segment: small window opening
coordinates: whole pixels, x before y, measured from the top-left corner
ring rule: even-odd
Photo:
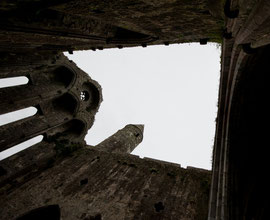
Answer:
[[[156,212],[162,212],[160,211],[164,210],[165,207],[164,206],[162,202],[159,202],[154,205]]]
[[[0,81],[0,88],[3,88],[16,86],[28,84],[29,80],[26,76],[20,76],[18,77],[1,78]]]
[[[34,115],[37,113],[37,108],[33,107],[29,107],[19,110],[15,111],[0,115],[0,126],[14,122]]]
[[[72,82],[74,78],[74,73],[70,70],[67,68],[63,66],[59,67],[55,70],[53,74],[54,74],[54,78],[53,81],[58,83],[61,84],[62,84],[66,87],[68,87]]]
[[[86,179],[82,179],[80,182],[80,185],[84,185],[88,183],[88,178],[84,178]]]
[[[96,86],[94,84],[87,82],[83,84],[84,91],[80,94],[83,95],[85,100],[86,101],[90,99],[89,105],[86,110],[90,112],[91,111],[95,111],[99,105],[100,101],[100,93]],[[81,98],[83,101],[82,97],[81,95]],[[82,94],[83,93],[85,94]]]
[[[35,209],[32,210],[22,216],[17,218],[16,220],[53,220],[60,220],[61,215],[60,210],[60,209],[59,205],[48,205],[50,206],[46,206]]]
[[[0,167],[0,177],[6,175],[7,173],[7,172],[1,165]]]
[[[4,151],[0,152],[0,160],[6,159],[7,158],[15,154],[32,146],[42,141],[43,139],[43,135],[39,135],[26,141],[12,147]]]
[[[141,135],[139,133],[135,133],[135,137],[139,137]]]
[[[80,95],[81,100],[84,101],[88,101],[90,96],[89,97],[89,93],[86,91],[82,91]]]

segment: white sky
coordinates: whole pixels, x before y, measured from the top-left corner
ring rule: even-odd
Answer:
[[[144,141],[131,153],[143,157],[148,157],[178,163],[183,167],[190,166],[211,169],[212,150],[215,130],[215,120],[217,112],[217,105],[218,87],[220,72],[220,50],[216,44],[203,46],[196,43],[165,46],[152,46],[145,48],[140,47],[119,49],[108,49],[100,51],[75,51],[73,55],[65,54],[102,86],[104,100],[97,115],[94,125],[89,131],[86,140],[89,145],[95,145],[111,135],[128,124],[145,124]]]
[[[204,46],[195,43],[166,46],[157,46],[117,49],[108,49],[101,51],[82,51],[76,52],[72,55],[66,54],[71,59],[82,69],[101,84],[103,91],[103,100],[94,125],[89,131],[86,140],[89,145],[97,144],[128,124],[145,124],[144,140],[132,153],[141,157],[148,157],[178,163],[183,167],[190,166],[211,169],[211,159],[215,128],[215,121],[217,109],[217,100],[220,71],[220,49],[214,44]],[[17,111],[11,114],[0,115],[0,125],[16,120],[35,114],[36,109],[30,108],[25,110]],[[42,140],[42,136],[38,136],[7,151],[0,153],[0,160],[24,148]],[[27,83],[23,77],[20,78],[0,79],[0,88],[13,85],[15,80],[18,85]]]

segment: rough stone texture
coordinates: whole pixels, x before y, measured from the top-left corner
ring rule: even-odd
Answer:
[[[5,209],[0,210],[1,219],[12,219],[25,213],[33,209],[49,205],[59,205],[62,219],[91,219],[91,217],[101,215],[102,220],[120,219],[118,220],[151,219],[165,219],[202,220],[206,219],[207,214],[209,187],[210,189],[210,172],[195,169],[191,170],[183,169],[173,164],[164,163],[160,161],[156,161],[144,160],[132,155],[109,153],[85,148],[74,152],[68,156],[56,161],[51,167],[41,171],[32,172],[32,178],[27,178],[23,175],[18,175],[12,180],[17,183],[12,186],[8,184],[0,188],[0,203],[5,205]]]
[[[0,171],[0,182],[1,202],[6,204],[0,215],[2,219],[40,215],[46,212],[59,217],[59,207],[63,219],[201,219],[205,219],[207,214],[210,171],[184,170],[178,166],[149,159],[144,160],[123,153],[132,151],[142,140],[143,127],[139,125],[129,125],[97,146],[98,151],[84,146],[83,139],[87,131],[91,126],[102,99],[100,86],[59,52],[83,49],[98,49],[129,46],[146,46],[152,44],[163,44],[200,41],[200,39],[216,41],[220,40],[222,25],[222,16],[211,16],[214,7],[208,5],[208,1],[194,1],[193,2],[179,1],[164,2],[130,1],[99,3],[106,13],[93,8],[96,2],[76,1],[15,1],[11,3],[4,1],[0,3],[0,77],[28,76],[29,81],[27,85],[0,89],[1,114],[31,106],[35,106],[39,110],[36,115],[0,127],[1,142],[0,147],[4,150],[41,133],[45,136],[44,141],[1,162]],[[88,10],[92,11],[90,15],[84,12]]]
[[[100,50],[107,48],[137,46],[190,42],[199,42],[204,45],[207,41],[222,42],[222,50],[221,73],[215,143],[213,153],[213,170],[210,194],[208,220],[262,220],[269,219],[270,198],[269,183],[267,176],[269,170],[267,146],[268,140],[269,109],[267,100],[269,99],[270,15],[270,4],[268,0],[160,0],[115,0],[107,1],[65,0],[7,1],[0,1],[0,78],[19,76],[27,76],[30,80],[29,85],[0,90],[0,114],[35,105],[39,112],[33,117],[0,127],[0,149],[5,149],[35,135],[46,134],[44,141],[1,162],[0,170],[1,204],[7,204],[0,210],[1,218],[8,219],[26,214],[39,219],[46,212],[59,219],[59,208],[64,219],[206,219],[208,194],[203,180],[210,174],[191,168],[184,170],[172,164],[161,163],[149,158],[144,160],[125,154],[118,154],[84,148],[82,139],[91,126],[101,98],[100,87],[73,64],[63,57],[60,52],[84,49]],[[138,143],[129,137],[125,142],[123,138],[117,147],[125,153],[130,143],[133,147]],[[113,137],[104,142],[105,149],[114,149]],[[59,80],[55,76],[64,69],[67,74]],[[73,73],[77,78],[71,83],[67,83]],[[81,142],[79,148],[74,142]]]
[[[53,139],[71,139],[71,142],[84,143],[84,137],[94,121],[94,117],[102,100],[101,91],[101,87],[85,73],[63,55],[58,53],[53,55],[52,53],[41,54],[37,53],[27,55],[25,54],[10,54],[3,53],[1,57],[3,58],[0,67],[0,77],[26,76],[29,80],[27,85],[9,87],[0,89],[0,114],[6,113],[32,106],[37,108],[38,112],[33,116],[1,126],[0,131],[1,140],[0,145],[1,152],[15,145],[41,134],[45,136],[44,141],[50,142]]]
[[[143,138],[144,125],[127,125],[122,129],[120,130],[110,137],[106,139],[95,147],[99,149],[99,150],[108,151],[106,152],[123,153],[130,153],[135,149],[138,144],[142,142]]]
[[[155,44],[161,44],[191,42],[198,42],[202,39],[208,39],[211,41],[221,42],[221,38],[223,29],[223,18],[222,1],[204,0],[189,0],[153,1],[149,0],[139,1],[122,0],[106,1],[87,1],[83,0],[77,1],[42,1],[20,1],[16,4],[0,3],[0,50],[36,49],[41,50],[58,50],[99,49],[115,47],[138,46],[143,46]]]
[[[264,103],[270,96],[267,82],[269,81],[269,34],[270,14],[269,1],[244,0],[231,0],[226,3],[229,17],[225,19],[226,23],[226,32],[222,47],[222,57],[221,72],[216,133],[213,155],[213,171],[211,187],[209,213],[208,220],[221,219],[227,219],[231,220],[246,219],[262,220],[270,218],[269,214],[270,204],[268,199],[270,194],[269,187],[269,181],[265,178],[265,174],[269,172],[268,156],[266,144],[268,141],[268,135],[264,124],[269,121],[269,109]],[[235,14],[235,10],[240,12]]]
[[[27,179],[32,176],[32,174],[47,167],[57,158],[57,154],[59,154],[59,150],[58,153],[54,143],[50,143],[43,141],[35,145],[1,161],[0,162],[0,188],[7,184],[11,187],[17,185],[17,182],[13,180],[19,175],[25,179]],[[67,143],[64,147],[68,147]],[[64,150],[65,148],[61,148]]]

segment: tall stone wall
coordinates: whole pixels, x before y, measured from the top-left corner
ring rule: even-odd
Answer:
[[[207,41],[222,42],[222,62],[215,144],[213,154],[213,173],[210,193],[209,220],[220,219],[253,219],[260,220],[269,219],[269,194],[267,178],[269,167],[267,163],[267,130],[262,129],[270,117],[266,107],[269,96],[268,82],[270,30],[270,4],[268,0],[173,0],[167,1],[143,0],[139,1],[121,0],[104,1],[70,0],[50,0],[24,1],[0,1],[0,78],[26,76],[29,80],[29,84],[15,88],[0,89],[0,107],[1,114],[31,106],[35,106],[38,110],[37,114],[29,118],[0,127],[0,149],[4,150],[20,142],[39,134],[43,134],[45,138],[42,142],[1,162],[0,170],[1,204],[7,204],[0,212],[4,219],[14,218],[20,215],[38,215],[45,212],[60,218],[60,214],[65,219],[110,219],[118,214],[118,219],[205,219],[207,210],[206,173],[194,170],[186,170],[150,160],[144,160],[128,155],[110,153],[83,148],[83,137],[92,124],[101,99],[100,87],[73,64],[64,58],[60,52],[86,49],[99,50],[106,48],[117,48],[189,42],[199,42],[204,45]],[[256,166],[251,165],[255,157]]]
[[[113,1],[87,1],[83,0],[77,1],[68,0],[64,1],[16,1],[11,4],[5,1],[0,3],[0,51],[22,50],[29,50],[33,49],[44,50],[58,50],[63,51],[72,50],[113,48],[117,47],[120,48],[134,46],[142,46],[162,44],[167,45],[171,43],[198,42],[202,39],[218,42],[221,42],[223,29],[223,1],[203,0],[194,0],[152,1],[148,0],[140,1],[121,0]]]
[[[268,87],[269,74],[270,12],[270,2],[266,0],[257,1],[255,0],[232,0],[226,1],[225,8],[226,20],[225,18],[226,28],[222,48],[222,58],[217,121],[215,142],[213,154],[213,170],[210,198],[209,220],[220,219],[228,219],[232,220],[245,219],[261,220],[270,218],[269,213],[270,204],[268,199],[269,191],[269,184],[265,175],[268,173],[269,168],[267,148],[268,139],[267,130],[264,129],[265,123],[269,121],[269,110],[264,103],[268,99],[270,95]]]
[[[0,204],[6,204],[4,208],[0,210],[0,215],[2,219],[14,219],[15,217],[22,216],[35,209],[50,205],[55,205],[59,206],[62,219],[99,219],[108,220],[117,219],[121,220],[148,219],[162,219],[203,220],[207,218],[208,198],[210,186],[210,172],[194,169],[184,169],[177,165],[154,160],[144,159],[132,155],[124,154],[109,153],[105,151],[98,151],[94,148],[82,148],[67,155],[59,156],[58,160],[49,163],[41,169],[32,170],[31,176],[20,173],[13,179],[13,184],[8,182],[0,187]],[[40,216],[42,212],[37,211],[36,216]]]
[[[1,53],[0,78],[6,78],[24,76],[28,78],[28,83],[24,85],[7,87],[0,89],[0,114],[10,113],[19,110],[24,109],[31,106],[37,108],[37,113],[32,116],[6,124],[0,127],[0,134],[1,138],[0,145],[0,150],[3,151],[39,135],[43,135],[43,142],[45,148],[49,143],[53,143],[58,140],[68,139],[74,143],[84,143],[84,137],[93,124],[95,115],[102,100],[101,89],[98,83],[93,80],[73,63],[68,60],[63,54],[50,52],[42,53],[34,52],[30,54],[22,53],[12,54],[14,53]]]

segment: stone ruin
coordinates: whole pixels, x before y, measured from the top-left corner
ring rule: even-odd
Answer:
[[[70,0],[0,1],[0,78],[24,76],[28,78],[28,84],[0,89],[0,115],[33,106],[38,110],[33,116],[4,125],[0,127],[0,149],[3,151],[39,135],[43,135],[43,141],[0,162],[0,219],[40,219],[127,220],[132,219],[231,220],[241,219],[250,220],[262,220],[269,219],[269,181],[267,177],[268,169],[268,133],[269,109],[267,102],[269,98],[270,4],[268,0],[175,0],[167,1],[143,0],[139,1],[121,0],[103,1]],[[212,171],[208,171],[190,167],[183,169],[180,165],[147,158],[142,159],[129,154],[143,139],[143,125],[128,125],[96,146],[87,146],[84,140],[85,135],[94,123],[94,118],[102,100],[101,86],[62,54],[65,50],[71,53],[75,50],[98,50],[138,46],[145,47],[151,45],[199,42],[204,46],[208,41],[222,43],[221,72],[216,131]]]

